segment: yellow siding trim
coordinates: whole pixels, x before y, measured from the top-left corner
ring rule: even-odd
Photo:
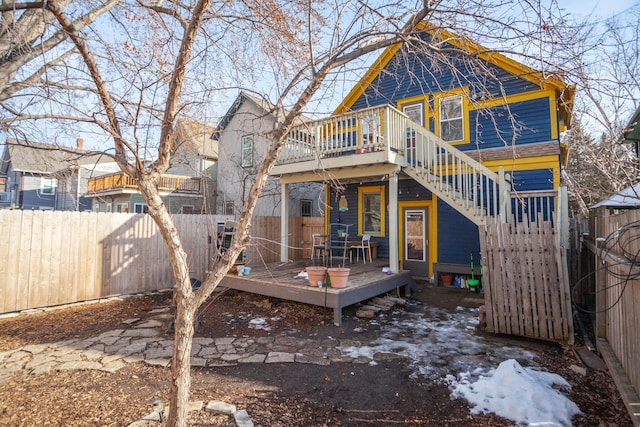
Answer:
[[[325,229],[324,234],[329,236],[330,232],[330,210],[331,204],[330,206],[331,196],[331,188],[329,184],[325,184],[325,216],[324,214],[325,223],[324,225]]]
[[[448,43],[464,51],[475,55],[519,77],[539,85],[544,89],[566,90],[567,86],[563,81],[549,74],[543,73],[518,62],[468,39],[457,35],[445,29],[433,25],[426,22],[423,22],[418,25],[417,29],[422,29],[438,39]]]
[[[494,160],[488,161],[483,161],[482,164],[497,173],[499,167],[504,167],[505,171],[514,170],[527,170],[549,168],[549,169],[558,168],[559,164],[558,155],[546,155],[548,156],[529,157],[523,158]]]
[[[558,156],[553,155],[551,156],[546,156],[523,158],[503,160],[498,160],[483,162],[482,164],[497,173],[500,166],[504,167],[505,172],[544,169],[551,169],[553,177],[553,188],[556,189],[560,187],[560,169]]]
[[[559,140],[559,128],[558,130],[559,121],[558,114],[556,108],[557,102],[555,97],[549,97],[550,118],[551,130],[550,128],[551,134],[551,139],[555,140]]]
[[[548,97],[555,100],[555,92],[551,90],[538,90],[509,95],[505,97],[498,97],[487,100],[472,102],[470,108],[472,110],[486,109],[489,108],[526,101]],[[552,109],[554,112],[556,108],[555,104]]]

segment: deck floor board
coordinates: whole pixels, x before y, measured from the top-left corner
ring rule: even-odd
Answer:
[[[308,260],[301,260],[288,263],[275,263],[264,265],[252,266],[250,276],[240,276],[229,274],[223,280],[221,285],[228,288],[288,300],[330,308],[334,309],[334,322],[337,326],[341,326],[342,308],[374,297],[381,294],[403,288],[408,295],[415,284],[409,271],[402,271],[389,275],[382,273],[382,268],[387,265],[386,260],[377,260],[372,263],[356,263],[347,265],[351,270],[346,288],[339,288],[325,287],[321,288],[309,286],[307,278],[295,278],[298,273],[303,272],[306,266],[314,265]]]

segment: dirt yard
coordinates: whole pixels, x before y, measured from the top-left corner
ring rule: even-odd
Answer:
[[[446,385],[414,376],[403,359],[392,359],[375,364],[335,363],[326,366],[299,363],[253,364],[207,368],[193,368],[191,400],[227,402],[247,411],[256,426],[390,426],[403,425],[436,426],[511,426],[512,422],[491,414],[472,415],[465,400],[452,399]],[[0,384],[0,426],[125,426],[151,412],[153,401],[160,399],[168,403],[170,369],[140,362],[128,364],[118,371],[81,370],[57,371],[36,375],[27,375],[17,372]],[[385,319],[363,320],[355,318],[355,307],[347,308],[343,326],[338,328],[330,324],[333,314],[320,308],[236,292],[223,292],[202,314],[202,337],[263,337],[285,335],[300,339],[330,337],[365,341],[376,338]],[[165,293],[0,319],[0,353],[26,346],[93,337],[105,332],[123,328],[123,320],[149,317],[152,310],[171,305],[171,294]],[[606,372],[590,370],[585,377],[570,369],[570,365],[581,365],[571,349],[551,344],[518,340],[517,344],[535,352],[537,363],[565,378],[573,387],[567,394],[585,414],[574,418],[575,426],[631,426],[631,422],[612,380]],[[422,287],[416,298],[451,309],[460,301],[460,295],[436,294],[443,289]],[[232,426],[233,417],[200,411],[192,414],[191,424],[199,426]],[[265,316],[274,319],[268,330],[251,327],[251,320]],[[515,340],[502,337],[487,337],[502,345]]]

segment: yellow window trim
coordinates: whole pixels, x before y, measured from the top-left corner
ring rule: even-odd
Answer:
[[[434,133],[440,137],[440,102],[442,99],[454,96],[461,96],[462,102],[463,135],[463,139],[456,141],[448,141],[448,144],[455,145],[468,144],[470,141],[469,106],[468,87],[452,89],[444,92],[438,92],[433,95],[434,100],[433,105]]]
[[[366,233],[376,237],[386,237],[386,214],[385,210],[386,206],[385,193],[385,186],[367,186],[365,187],[358,187],[358,235],[361,236],[364,234],[364,225],[362,220],[364,211],[363,210],[363,205],[362,198],[363,194],[368,193],[379,193],[381,197],[381,229],[380,233],[376,234]]]

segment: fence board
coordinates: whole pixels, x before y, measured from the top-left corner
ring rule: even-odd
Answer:
[[[0,286],[0,312],[11,311],[11,308],[15,305],[14,300],[14,290],[12,286],[9,286],[9,282],[12,282],[13,270],[18,265],[10,262],[9,254],[9,249],[11,246],[11,239],[14,235],[10,234],[3,236],[6,244],[0,245],[0,260],[7,260],[7,262],[0,262],[0,277],[4,277],[7,284],[4,286]],[[7,215],[2,215],[0,211],[0,230],[9,230],[8,217]]]
[[[0,215],[0,230],[5,237],[6,244],[0,250],[0,273],[4,279],[0,284],[0,313],[101,298],[114,295],[135,293],[172,287],[174,282],[172,268],[162,239],[153,220],[148,215],[114,213],[19,211],[1,210]],[[208,215],[176,215],[174,219],[188,257],[187,261],[193,278],[203,279],[210,266],[210,260],[215,254],[217,223],[226,221],[228,217]],[[250,263],[272,262],[280,259],[280,217],[255,217],[251,227],[252,245],[247,249]],[[301,242],[311,241],[311,234],[323,228],[323,218],[290,218],[290,258],[307,255]]]
[[[573,338],[572,319],[570,314],[567,288],[564,280],[562,262],[558,252],[560,247],[558,237],[551,223],[539,221],[537,224],[524,222],[516,225],[502,224],[491,224],[481,227],[481,246],[485,292],[485,298],[487,302],[487,323],[491,332],[518,335],[547,340],[571,342]]]

